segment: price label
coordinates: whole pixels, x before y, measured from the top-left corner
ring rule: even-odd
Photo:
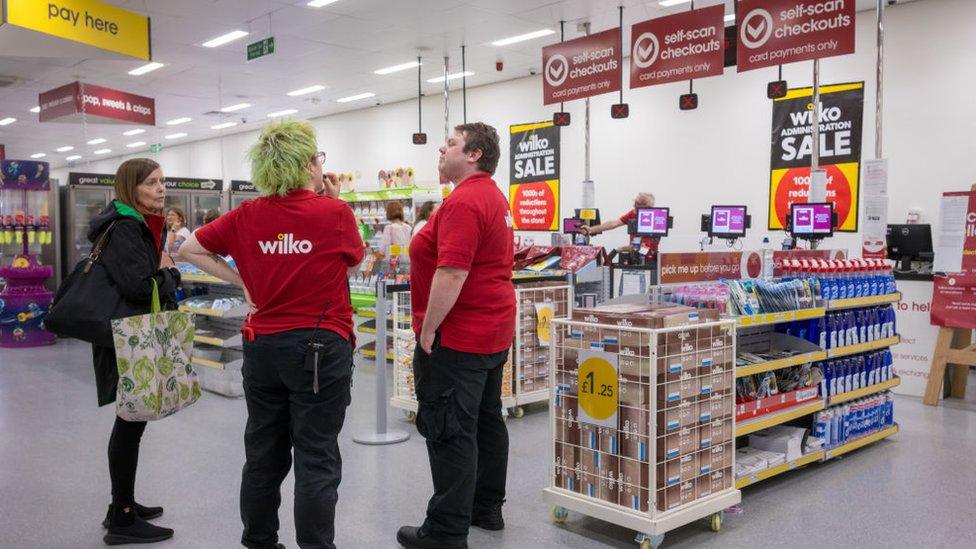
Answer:
[[[615,427],[617,423],[619,388],[617,355],[600,351],[580,350],[579,355],[580,365],[578,372],[579,402],[579,418],[581,422],[610,427]]]
[[[551,339],[551,322],[554,316],[554,308],[552,303],[535,303],[537,317],[536,334],[538,338],[540,346],[545,347],[549,347]]]

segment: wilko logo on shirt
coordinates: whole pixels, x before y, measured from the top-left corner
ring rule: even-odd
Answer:
[[[279,233],[276,241],[258,241],[259,246],[263,254],[277,254],[281,255],[296,254],[306,254],[310,253],[313,247],[311,241],[307,240],[296,240],[292,233]]]

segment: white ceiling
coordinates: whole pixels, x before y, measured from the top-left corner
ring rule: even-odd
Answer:
[[[142,76],[129,76],[128,71],[145,64],[137,60],[18,58],[0,50],[0,75],[17,77],[15,85],[0,89],[0,118],[15,117],[17,122],[0,128],[0,137],[8,158],[26,158],[41,151],[54,166],[64,165],[66,156],[78,154],[91,159],[93,149],[112,148],[112,155],[134,152],[124,144],[134,141],[173,144],[211,138],[221,133],[209,127],[226,120],[250,122],[222,131],[229,133],[248,131],[267,120],[266,113],[291,108],[300,110],[295,116],[308,118],[416,97],[416,69],[380,76],[372,71],[423,57],[424,93],[440,93],[444,84],[427,84],[426,79],[443,74],[443,56],[449,56],[450,72],[460,71],[460,45],[466,44],[466,69],[474,72],[467,85],[476,86],[525,76],[539,69],[542,47],[558,41],[559,20],[566,20],[566,39],[579,36],[575,22],[589,20],[594,32],[618,26],[617,0],[341,0],[322,8],[309,8],[306,0],[115,0],[108,2],[151,17],[153,59],[167,66]],[[157,126],[136,137],[121,136],[129,127],[104,124],[39,123],[29,109],[37,104],[37,94],[76,80],[156,98]],[[628,40],[632,23],[688,9],[688,4],[663,9],[656,1],[624,0],[624,40]],[[276,54],[246,63],[245,44],[274,35]],[[506,47],[492,47],[489,42],[543,28],[557,30],[554,35]],[[203,48],[201,43],[235,29],[250,31],[249,36],[218,48]],[[328,89],[301,97],[288,97],[286,91],[321,83]],[[254,106],[230,115],[203,114],[244,101]],[[372,99],[340,104],[335,99],[363,92],[376,93]],[[696,7],[725,4],[730,12],[732,0],[699,0]],[[194,121],[171,128],[164,122],[185,115]],[[857,0],[858,10],[873,9],[877,0]],[[162,136],[185,131],[189,136],[168,142]],[[90,147],[87,140],[104,137],[108,142]],[[53,149],[71,144],[76,149],[60,154]],[[504,71],[496,72],[494,63],[504,60]],[[453,80],[452,89],[460,86],[460,80]]]

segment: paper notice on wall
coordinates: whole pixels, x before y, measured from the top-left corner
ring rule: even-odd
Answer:
[[[887,196],[888,168],[888,159],[862,160],[862,190],[865,196]]]
[[[962,271],[962,263],[965,238],[966,219],[968,210],[969,196],[968,195],[943,196],[940,205],[940,213],[938,229],[938,243],[935,248],[935,256],[933,266],[935,272],[957,273]]]
[[[872,195],[862,197],[863,210],[862,257],[872,259],[884,259],[886,255],[886,240],[888,205],[888,197],[879,195]]]

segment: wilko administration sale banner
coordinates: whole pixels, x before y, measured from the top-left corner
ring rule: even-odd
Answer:
[[[855,49],[855,0],[741,0],[737,7],[738,20],[737,71],[742,72],[772,66],[853,53]]]
[[[630,88],[638,88],[658,84],[694,79],[724,74],[724,6],[718,5],[701,9],[688,11],[635,24],[631,30]]]
[[[542,60],[544,101],[545,105],[575,100],[601,94],[619,91],[621,84],[621,53],[620,48],[621,30],[619,27],[588,36],[544,47]]]
[[[864,94],[864,82],[823,86],[820,90],[820,168],[826,171],[827,181],[826,193],[828,201],[834,203],[834,210],[838,215],[838,231],[855,233],[858,229],[858,202]],[[811,158],[813,149],[812,125],[813,115],[812,88],[789,89],[785,97],[773,101],[768,230],[782,230],[792,203],[808,203]]]
[[[559,227],[559,182],[560,172],[559,127],[554,126],[551,121],[510,126],[510,179],[509,198],[514,230],[543,231],[556,231]]]

